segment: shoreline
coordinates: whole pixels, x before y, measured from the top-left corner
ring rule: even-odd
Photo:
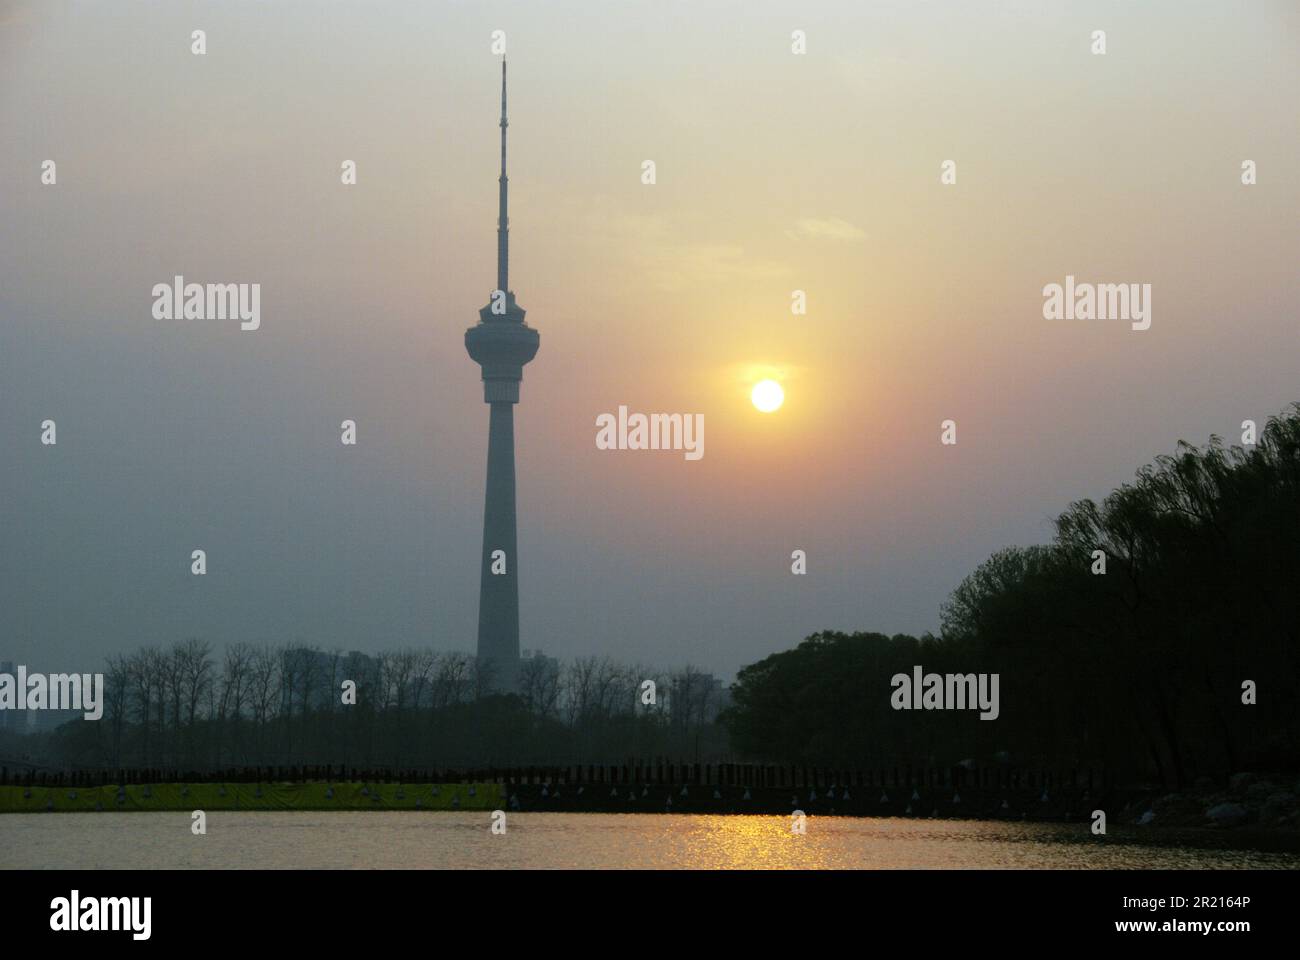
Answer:
[[[1061,823],[1089,826],[1095,809],[1107,812],[1107,829],[1158,835],[1166,831],[1252,839],[1300,851],[1300,833],[1294,812],[1294,796],[1266,781],[1239,782],[1227,791],[1159,795],[1151,791],[1108,790],[1094,798],[1068,790],[1065,798],[1023,791],[968,791],[965,797],[950,788],[789,788],[662,784],[554,783],[505,783],[477,780],[453,782],[302,781],[138,783],[70,786],[0,785],[0,813],[235,811],[485,811],[571,813],[656,813],[789,816],[795,809],[811,816]]]

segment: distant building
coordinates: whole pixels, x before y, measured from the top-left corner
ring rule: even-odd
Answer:
[[[84,710],[62,710],[42,709],[40,710],[26,710],[26,733],[31,734],[46,733],[51,732],[67,722],[84,717]]]
[[[540,648],[533,650],[523,650],[520,659],[520,668],[523,669],[525,664],[530,663],[534,664],[534,668],[543,667],[558,672],[560,664],[559,660],[555,658],[546,656]]]
[[[374,672],[375,659],[356,650],[347,653],[322,651],[318,649],[301,646],[286,650],[281,666],[281,702],[287,708],[291,703],[294,710],[301,710],[304,691],[310,710],[330,710],[340,703],[341,683],[347,679],[359,682]]]
[[[6,709],[0,711],[0,732],[6,732],[18,735],[27,735],[48,732],[71,720],[85,716],[82,709],[61,710],[47,709]],[[0,662],[0,673],[16,677],[17,672],[14,662],[6,660]]]
[[[714,722],[720,713],[731,704],[732,699],[729,685],[725,685],[721,679],[708,674],[710,686],[710,694],[706,714],[706,722]]]
[[[661,687],[657,694],[661,708],[680,722],[694,722],[706,724],[715,722],[720,712],[732,703],[730,689],[720,678],[708,673],[694,673],[689,676],[689,682],[682,684],[684,677],[673,677],[665,687]]]

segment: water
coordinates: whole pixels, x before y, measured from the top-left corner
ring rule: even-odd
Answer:
[[[10,814],[0,817],[0,868],[996,868],[1300,868],[1300,855],[1235,849],[1231,834],[1115,832],[1104,838],[1091,837],[1087,824],[1059,824],[826,817],[808,818],[806,836],[792,835],[789,817],[768,816],[527,813],[509,814],[506,836],[492,836],[487,812],[210,812],[206,836],[193,836],[189,813]]]

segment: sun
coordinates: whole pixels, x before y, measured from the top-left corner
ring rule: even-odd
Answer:
[[[774,412],[782,406],[784,399],[784,391],[780,384],[770,379],[765,379],[755,384],[751,393],[751,400],[756,409],[764,413]]]

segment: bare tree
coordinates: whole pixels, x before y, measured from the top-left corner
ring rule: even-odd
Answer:
[[[469,654],[453,651],[439,656],[434,670],[431,695],[434,711],[443,710],[450,705],[463,702],[467,699],[469,692],[474,689],[474,658]]]
[[[621,703],[620,693],[627,690],[629,671],[619,669],[608,657],[591,657],[574,659],[566,673],[566,685],[567,701],[565,705],[566,718],[570,725],[604,721],[622,710],[631,710],[631,704]]]
[[[121,756],[122,736],[127,719],[127,707],[131,689],[131,667],[130,660],[120,655],[115,655],[108,658],[106,682],[106,711],[109,718],[112,740],[112,765],[116,767],[121,765]]]
[[[274,717],[275,705],[281,693],[279,688],[281,679],[280,668],[281,659],[277,653],[264,645],[254,652],[250,665],[251,706],[258,740],[259,751],[264,751],[267,726]]]
[[[159,655],[158,664],[162,680],[159,688],[162,695],[163,708],[159,713],[160,719],[166,719],[170,726],[170,731],[160,730],[162,744],[165,750],[163,762],[174,762],[178,756],[182,725],[183,675],[184,670],[185,648],[184,643],[176,643],[168,653]]]
[[[243,712],[250,699],[250,672],[255,650],[247,644],[240,642],[227,646],[219,689],[217,713],[219,725],[219,735],[228,746],[233,759],[242,742],[241,731]]]
[[[150,760],[150,736],[155,697],[159,698],[160,672],[158,665],[160,655],[155,647],[145,647],[129,658],[126,663],[136,718],[141,730],[140,762],[147,764]]]
[[[412,682],[412,695],[411,705],[414,710],[419,711],[422,706],[424,697],[431,687],[433,673],[436,663],[436,655],[431,649],[418,650],[414,655],[411,672]]]
[[[211,685],[213,665],[210,645],[205,641],[190,639],[179,645],[173,651],[173,659],[177,666],[178,703],[182,698],[185,711],[185,761],[192,761],[194,756],[194,738],[198,707]]]
[[[415,662],[415,652],[409,649],[403,649],[386,655],[387,676],[386,674],[387,697],[397,714],[399,721],[407,703]]]
[[[559,666],[555,660],[541,656],[536,656],[522,660],[519,676],[520,695],[529,711],[540,717],[551,717],[555,715],[558,708],[561,685]]]

